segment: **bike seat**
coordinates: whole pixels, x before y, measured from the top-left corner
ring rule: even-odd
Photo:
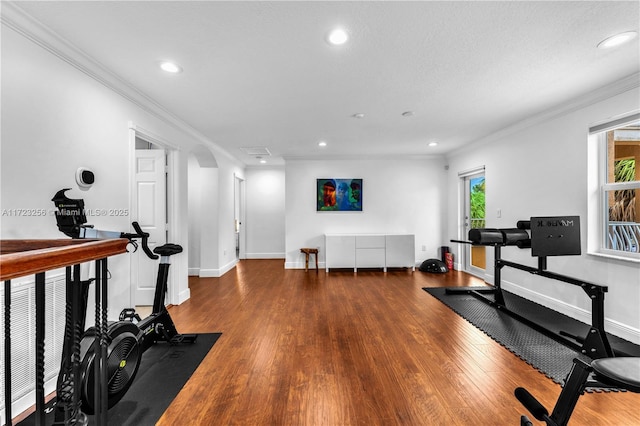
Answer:
[[[183,249],[181,245],[167,243],[161,246],[159,246],[153,249],[153,252],[161,256],[169,256],[180,253],[184,250]]]
[[[640,357],[617,357],[615,358],[604,358],[595,360],[590,364],[595,373],[596,379],[604,383],[623,388],[636,393],[640,392]]]

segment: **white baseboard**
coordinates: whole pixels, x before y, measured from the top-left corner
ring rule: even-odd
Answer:
[[[287,269],[305,269],[305,262],[295,261],[297,262],[285,262],[285,264],[284,268]],[[325,269],[325,263],[323,262],[318,262],[318,269],[321,270]],[[313,262],[309,261],[309,269],[315,269],[315,261]]]
[[[198,267],[191,267],[189,268],[188,269],[188,276],[199,276],[200,272],[200,268]]]
[[[219,277],[220,275],[219,269],[200,269],[198,275],[198,276],[202,278],[215,277]]]
[[[285,259],[285,253],[245,253],[246,259]]]
[[[190,289],[188,288],[183,291],[180,292],[178,296],[178,300],[177,304],[179,305],[181,304],[190,298]]]
[[[239,260],[235,259],[230,262],[222,267],[217,269],[206,269],[200,268],[198,276],[203,278],[216,277],[220,277],[231,270],[235,267],[238,261]]]
[[[501,284],[502,289],[518,295],[582,322],[587,324],[591,324],[592,320],[591,312],[567,303],[536,292],[513,283],[504,280]],[[605,330],[613,335],[627,340],[636,344],[640,344],[640,329],[635,328],[630,326],[605,317]],[[493,282],[493,276],[491,276],[491,282]]]

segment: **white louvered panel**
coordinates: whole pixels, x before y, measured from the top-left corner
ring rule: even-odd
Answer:
[[[12,383],[12,396],[14,400],[23,396],[32,391],[35,380],[35,373],[34,369],[35,363],[35,298],[32,286],[12,291],[11,300],[11,347]]]
[[[4,318],[5,313],[4,304],[4,282],[2,282],[0,288],[0,315],[1,321],[0,328],[1,332],[0,341],[0,364],[2,367],[0,373],[0,409],[2,412],[0,419],[4,419],[5,411],[5,403],[6,399],[5,392],[5,383],[4,364],[5,366],[4,349],[5,345],[4,338]],[[0,422],[1,425],[5,423]]]
[[[33,401],[24,407],[14,407],[14,415],[18,413],[34,403],[35,385],[35,299],[34,280],[12,286],[11,303],[11,331],[12,399],[14,403],[24,397]],[[58,374],[61,357],[64,334],[65,294],[65,277],[58,275],[46,278],[45,295],[45,381],[55,378]],[[4,363],[4,282],[0,289],[0,354],[2,368],[0,374],[0,409],[4,413],[6,398],[5,391]]]
[[[65,316],[65,281],[64,277],[60,277],[49,282],[47,279],[46,291],[45,314],[45,381],[49,380],[57,376],[60,366],[64,338]],[[34,354],[34,363],[35,361],[35,352]]]

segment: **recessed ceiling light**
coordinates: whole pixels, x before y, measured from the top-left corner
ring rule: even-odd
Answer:
[[[318,144],[319,147],[326,147],[327,145],[328,144],[324,141],[320,141]]]
[[[599,43],[596,47],[603,49],[615,47],[625,43],[635,38],[639,34],[634,31],[627,31],[629,32],[624,32],[607,38]]]
[[[402,113],[402,116],[407,117],[411,117],[415,115],[416,114],[412,111],[406,111]]]
[[[352,115],[353,118],[361,119],[365,117],[365,114],[363,113],[357,113]]]
[[[348,38],[349,38],[347,33],[344,29],[338,28],[331,31],[328,36],[328,42],[333,45],[341,45],[347,42]]]
[[[431,142],[427,145],[430,147],[434,147],[438,145],[438,143],[434,141],[435,142]]]
[[[265,164],[268,162],[264,159],[261,159],[260,162],[261,164]]]
[[[180,73],[183,71],[182,67],[181,67],[175,63],[169,61],[165,61],[160,63],[160,67],[165,71],[171,73]]]

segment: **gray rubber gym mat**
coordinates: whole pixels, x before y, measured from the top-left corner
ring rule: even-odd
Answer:
[[[572,367],[575,357],[589,363],[592,359],[520,322],[514,318],[469,294],[446,294],[446,288],[422,288],[430,294],[524,361],[561,386]],[[547,324],[540,324],[555,331],[564,330],[583,337],[589,329],[589,325],[578,322],[568,317],[515,295],[503,291],[506,306],[515,312],[539,323],[547,322],[555,326],[549,328]],[[624,343],[626,353],[640,351],[640,347],[610,335],[610,345]],[[597,389],[593,388],[586,391],[611,391],[616,389]],[[541,317],[539,322],[537,317]]]

